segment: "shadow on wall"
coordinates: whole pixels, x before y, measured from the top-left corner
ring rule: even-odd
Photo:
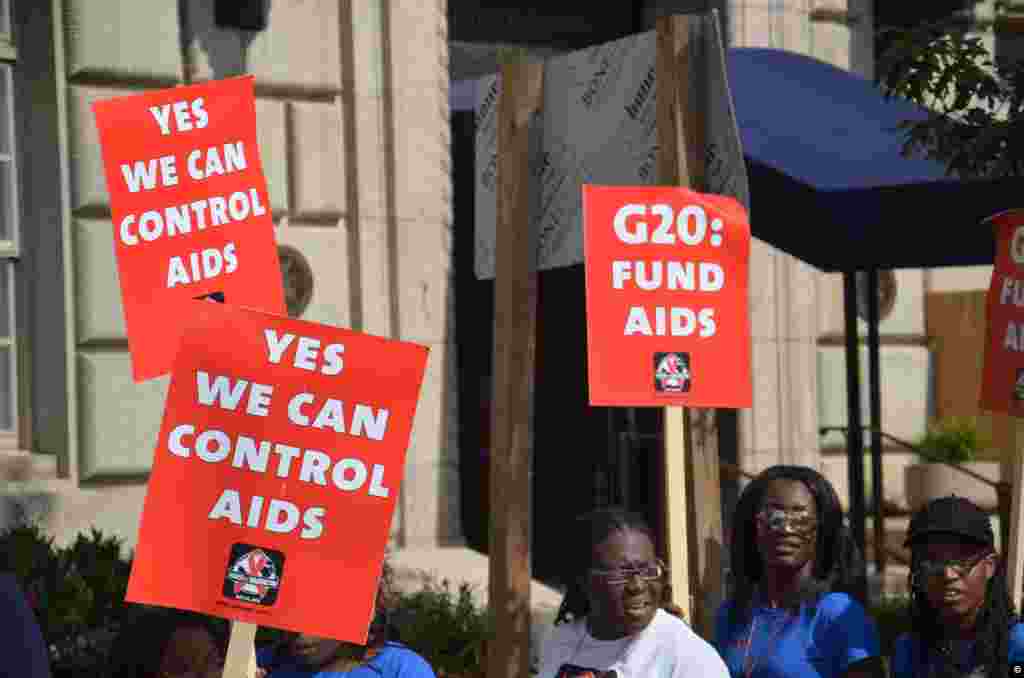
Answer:
[[[183,49],[190,72],[188,79],[193,81],[198,74],[206,74],[213,79],[220,79],[242,75],[247,72],[248,49],[258,32],[223,28],[218,27],[215,22],[214,3],[209,0],[179,0],[179,18]],[[270,23],[271,0],[251,0],[263,3],[263,12]]]

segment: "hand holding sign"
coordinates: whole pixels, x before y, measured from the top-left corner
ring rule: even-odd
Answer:
[[[751,403],[750,336],[747,302],[750,230],[745,211],[735,200],[721,196],[705,195],[679,188],[583,186],[590,399],[591,405],[656,406],[749,407]]]
[[[126,599],[178,608],[358,643],[365,641],[427,356],[426,347],[195,300],[191,311],[197,319],[184,334],[173,373],[140,529],[139,544]],[[180,576],[184,565],[190,576]]]
[[[181,329],[188,323],[192,299],[220,293],[228,304],[284,314],[284,295],[266,187],[256,141],[255,109],[252,77],[242,77],[100,101],[93,105],[100,135],[113,217],[113,229],[127,333],[136,382],[168,373],[176,351]]]

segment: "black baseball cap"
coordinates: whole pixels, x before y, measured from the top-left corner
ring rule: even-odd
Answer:
[[[965,498],[952,495],[933,500],[917,512],[910,521],[905,547],[909,547],[932,535],[947,535],[967,540],[985,546],[994,547],[994,534],[989,516],[977,506]]]

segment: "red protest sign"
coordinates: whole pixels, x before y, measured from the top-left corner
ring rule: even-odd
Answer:
[[[428,353],[426,347],[263,313],[197,301],[193,303],[194,323],[183,333],[172,375],[147,493],[126,600],[202,612],[240,621],[360,643],[365,641]]]
[[[192,299],[220,292],[226,304],[285,314],[284,295],[267,190],[257,146],[253,78],[242,77],[99,101],[93,104],[101,144],[113,218],[113,231],[125,321],[135,381],[141,381],[167,373],[171,368],[182,327],[187,323]]]
[[[670,187],[615,187],[583,185],[583,198],[590,404],[597,406],[687,406],[741,408],[751,406],[750,337],[748,306],[748,276],[750,229],[745,210],[734,199]]]
[[[995,215],[988,220],[995,229],[996,252],[992,277],[986,299],[987,332],[981,390],[980,407],[986,410],[1020,417],[1024,415],[1024,209],[1014,209]]]

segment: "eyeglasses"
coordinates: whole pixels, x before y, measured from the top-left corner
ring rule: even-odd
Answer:
[[[667,568],[661,561],[654,563],[632,568],[621,568],[609,570],[590,569],[591,575],[601,578],[608,585],[617,586],[624,585],[635,577],[645,582],[659,580],[667,573]]]
[[[936,578],[944,576],[947,570],[951,570],[956,578],[960,579],[970,574],[979,563],[989,557],[992,553],[986,553],[963,559],[935,560],[925,560],[920,562],[917,568],[917,573],[924,578]]]
[[[755,515],[756,522],[759,528],[779,532],[793,532],[802,534],[812,532],[816,529],[818,520],[815,513],[806,509],[788,510],[772,508],[764,508]]]

